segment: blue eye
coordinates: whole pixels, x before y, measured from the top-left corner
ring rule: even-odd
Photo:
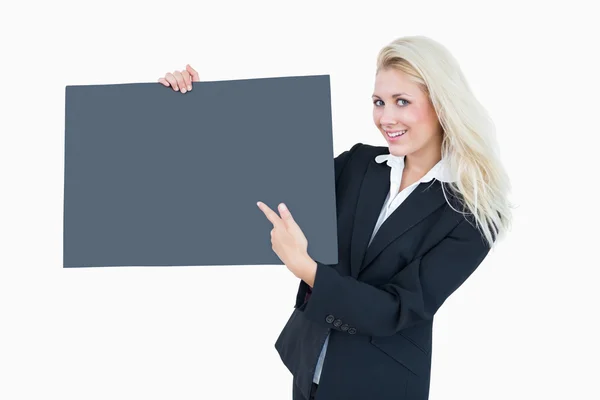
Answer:
[[[407,101],[407,100],[399,98],[398,101],[404,101],[406,104],[407,105],[411,103]],[[375,106],[379,106],[376,104],[382,100],[379,99],[377,99],[373,102]]]

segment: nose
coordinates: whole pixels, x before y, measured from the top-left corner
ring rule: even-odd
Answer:
[[[393,110],[391,108],[385,107],[384,107],[382,112],[380,116],[380,124],[383,125],[393,126],[396,125],[396,119],[393,114]]]

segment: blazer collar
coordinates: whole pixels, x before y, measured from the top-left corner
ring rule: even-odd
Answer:
[[[368,247],[368,243],[377,221],[383,204],[391,186],[390,173],[388,166],[380,163],[375,159],[370,159],[360,190],[355,213],[355,219],[351,242],[350,274],[355,278],[370,265],[379,253],[393,241],[397,239],[415,225],[445,203],[446,200],[440,182],[435,176],[442,178],[436,171],[426,182],[421,181],[415,189],[404,201],[384,222]],[[390,149],[384,148],[381,152],[388,152]],[[384,158],[389,161],[389,157]]]
[[[405,163],[405,156],[397,156],[390,154],[380,154],[375,157],[375,162],[380,163],[387,162],[387,165],[391,168],[390,179],[391,183],[396,183],[399,187]],[[435,178],[439,181],[446,182],[452,182],[456,180],[445,159],[441,159],[436,165],[421,178],[420,182],[428,182]]]

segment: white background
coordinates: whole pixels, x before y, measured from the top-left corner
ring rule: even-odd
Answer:
[[[373,124],[371,96],[374,82],[375,57],[381,47],[399,36],[423,34],[441,42],[457,57],[473,89],[496,123],[502,156],[513,183],[512,201],[518,205],[513,230],[464,285],[449,298],[436,316],[430,399],[599,399],[598,378],[598,226],[597,192],[598,174],[598,47],[595,14],[585,1],[552,2],[508,1],[485,3],[446,1],[380,1],[372,3],[251,1],[103,2],[37,1],[3,6],[1,30],[2,60],[0,171],[1,176],[0,321],[0,399],[291,399],[292,377],[278,357],[273,344],[292,310],[299,281],[283,266],[62,268],[63,225],[65,85],[151,82],[190,63],[205,81],[326,74],[331,74],[334,143],[336,155],[358,142],[385,146],[385,140]],[[235,113],[239,105],[234,98],[223,106]]]

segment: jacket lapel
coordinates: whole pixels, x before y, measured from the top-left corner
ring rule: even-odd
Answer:
[[[378,164],[374,159],[369,162],[360,191],[355,214],[355,221],[351,241],[351,258],[350,262],[351,276],[356,278],[376,257],[384,248],[443,204],[445,200],[441,187],[441,183],[437,180],[421,183],[417,187],[404,201],[384,222],[373,239],[370,246],[367,246],[380,214],[385,199],[390,189],[390,170],[386,164]]]

